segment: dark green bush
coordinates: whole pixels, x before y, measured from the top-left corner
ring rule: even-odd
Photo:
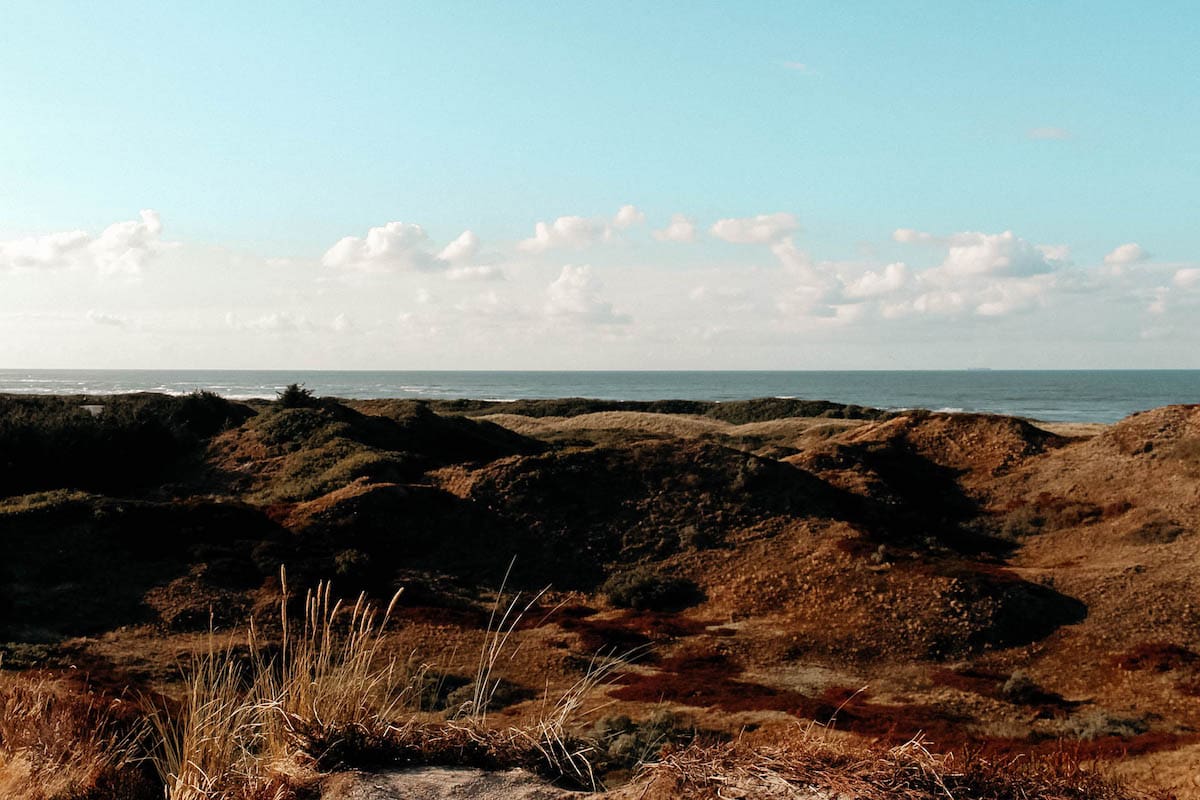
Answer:
[[[314,396],[313,391],[298,383],[291,383],[282,392],[278,392],[276,402],[284,408],[310,408],[320,405],[319,400]]]
[[[152,394],[123,395],[100,398],[0,396],[0,496],[58,489],[101,491],[121,490],[163,480],[163,475],[200,447],[204,440],[253,414],[248,408],[207,392],[180,397]],[[94,415],[86,406],[100,407]]]
[[[626,571],[615,573],[602,585],[601,591],[614,606],[639,610],[664,611],[677,611],[695,605],[704,600],[704,594],[694,582],[686,578],[664,575],[648,567],[639,567]]]

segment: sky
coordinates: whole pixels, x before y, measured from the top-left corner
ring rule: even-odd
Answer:
[[[1193,2],[491,3],[309,2],[103,3],[6,0],[0,34],[0,368],[474,369],[723,369],[1200,368],[1200,5]]]

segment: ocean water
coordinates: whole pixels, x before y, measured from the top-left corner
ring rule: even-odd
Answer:
[[[300,382],[318,395],[352,398],[465,398],[500,400],[577,397],[628,400],[687,399],[722,401],[760,397],[789,397],[824,400],[893,409],[908,408],[1002,413],[1044,420],[1111,422],[1137,411],[1174,403],[1200,403],[1200,370],[1054,371],[830,371],[730,372],[676,371],[574,372],[326,371],[0,370],[0,393],[45,394],[106,394],[141,391],[182,393],[204,388],[235,399],[270,398],[289,383]]]

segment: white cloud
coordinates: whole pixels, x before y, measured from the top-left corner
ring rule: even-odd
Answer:
[[[903,262],[895,262],[887,265],[879,272],[869,270],[858,278],[846,284],[844,293],[847,298],[868,298],[897,293],[908,286],[913,279],[911,271]]]
[[[138,274],[151,259],[174,244],[161,241],[162,224],[159,214],[152,210],[142,210],[138,220],[122,221],[109,226],[96,237],[78,230],[0,242],[0,270],[25,270],[88,267],[94,268],[103,275],[119,273]]]
[[[91,322],[98,325],[117,327],[124,327],[128,325],[128,319],[122,316],[105,313],[94,310],[89,310],[85,317]]]
[[[1050,126],[1051,127],[1036,127],[1027,131],[1027,137],[1032,140],[1051,141],[1064,141],[1072,138],[1071,132],[1063,128]]]
[[[559,276],[547,289],[546,313],[551,317],[572,319],[593,323],[608,324],[629,322],[629,316],[615,312],[611,303],[601,299],[598,294],[602,284],[594,277],[591,266],[580,266],[564,265]]]
[[[953,291],[931,291],[918,296],[913,301],[912,306],[915,311],[924,314],[951,315],[959,313],[966,307],[967,301],[961,292]]]
[[[557,218],[553,223],[537,222],[534,237],[520,241],[518,247],[526,252],[538,253],[557,248],[568,248],[579,249],[607,237],[609,229],[605,222],[578,216],[566,216]]]
[[[645,218],[644,213],[632,205],[624,205],[611,220],[603,218],[588,218],[580,216],[562,216],[550,223],[539,221],[535,226],[534,236],[518,242],[518,249],[532,253],[540,253],[555,249],[580,249],[599,242],[612,240],[614,232],[642,223]]]
[[[1025,276],[1045,273],[1054,269],[1054,265],[1049,258],[1034,245],[1016,236],[1009,230],[999,234],[987,234],[972,232],[956,234],[951,238],[948,253],[940,269],[946,273],[958,275],[988,275]]]
[[[1184,268],[1176,271],[1173,277],[1173,281],[1174,285],[1180,288],[1188,289],[1200,287],[1200,268]]]
[[[826,318],[836,316],[838,307],[828,302],[828,292],[824,286],[805,284],[801,283],[792,286],[777,294],[775,305],[777,310],[783,314],[789,316],[822,317]]]
[[[446,269],[450,264],[473,258],[478,249],[478,238],[469,229],[435,255],[430,248],[430,237],[420,225],[394,221],[381,226],[370,228],[365,237],[344,236],[322,256],[322,264],[332,268],[373,273],[404,271],[436,271]]]
[[[745,218],[729,218],[718,220],[710,229],[711,234],[717,238],[734,243],[759,244],[776,242],[793,233],[800,228],[794,215],[784,212],[771,213]]]
[[[785,61],[781,63],[785,68],[802,73],[809,74],[814,74],[808,64],[797,61]]]
[[[450,280],[463,281],[480,281],[505,280],[505,274],[502,268],[494,265],[456,266],[447,271],[446,275]]]
[[[672,214],[670,222],[665,228],[653,232],[654,237],[660,241],[683,242],[693,242],[696,237],[696,226],[694,220],[681,213]]]
[[[1104,264],[1111,266],[1124,266],[1144,261],[1149,258],[1149,253],[1136,243],[1129,242],[1118,246],[1104,257]]]
[[[817,265],[808,253],[799,249],[790,237],[785,237],[771,245],[771,251],[781,263],[786,274],[794,283],[783,291],[776,303],[776,307],[785,314],[821,317],[834,317],[837,313],[837,307],[841,302],[842,284],[826,265]]]
[[[45,236],[4,241],[0,241],[0,269],[33,269],[65,267],[74,265],[80,257],[86,253],[86,246],[92,238],[83,230],[50,234]]]
[[[625,205],[619,209],[613,220],[612,224],[614,228],[620,230],[644,223],[645,219],[645,214],[633,205]]]
[[[895,230],[892,235],[893,240],[899,243],[941,243],[942,239],[932,234],[909,228],[901,228]]]
[[[465,230],[460,236],[444,247],[438,256],[441,260],[455,264],[469,261],[475,258],[478,253],[480,241],[477,235],[469,230]]]
[[[142,268],[161,248],[158,238],[162,230],[160,215],[152,210],[142,210],[139,220],[115,223],[104,230],[100,236],[88,246],[99,270],[103,274],[119,273],[138,274]]]
[[[1031,308],[1043,302],[1051,286],[1042,278],[1034,278],[995,282],[976,292],[971,301],[975,305],[974,312],[980,316],[993,317],[1002,316]]]
[[[1036,245],[1036,247],[1049,262],[1057,262],[1064,265],[1069,264],[1071,260],[1071,249],[1069,245],[1061,244],[1057,245]]]
[[[1070,263],[1071,249],[1065,245],[1035,245],[1009,231],[997,234],[963,232],[942,236],[903,227],[893,232],[893,239],[901,243],[944,247],[946,253],[938,266],[918,271],[902,269],[903,265],[888,265],[881,274],[869,271],[856,281],[847,283],[846,297],[888,297],[879,307],[880,314],[887,319],[917,314],[936,316],[953,316],[970,313],[985,317],[1003,316],[1042,304],[1061,284],[1077,290],[1081,280],[1059,280]]]

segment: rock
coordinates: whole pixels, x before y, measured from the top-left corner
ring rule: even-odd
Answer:
[[[323,782],[320,800],[438,800],[453,798],[457,800],[564,800],[581,797],[584,793],[569,791],[554,786],[524,770],[517,769],[500,772],[493,772],[476,769],[429,767],[409,770],[368,773],[352,772],[332,775]]]

